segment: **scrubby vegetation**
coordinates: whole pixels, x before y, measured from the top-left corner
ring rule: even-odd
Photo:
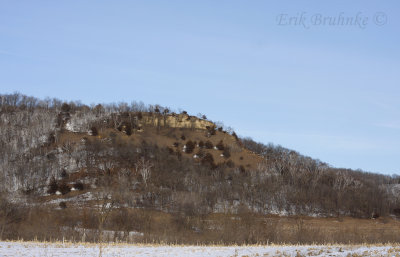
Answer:
[[[249,138],[240,138],[228,129],[218,129],[210,122],[184,113],[176,114],[169,108],[158,106],[147,106],[141,103],[87,106],[77,102],[66,103],[56,99],[41,100],[18,94],[0,95],[0,178],[1,204],[8,207],[0,212],[0,230],[3,238],[45,239],[69,236],[81,239],[82,234],[79,229],[129,231],[138,231],[145,234],[138,240],[152,240],[189,243],[201,242],[246,243],[269,242],[343,242],[373,242],[396,241],[396,234],[391,229],[381,235],[365,235],[361,227],[340,235],[346,228],[330,236],[316,227],[304,227],[304,216],[332,217],[340,221],[345,217],[368,219],[377,214],[384,224],[400,207],[397,191],[399,178],[351,170],[334,168],[320,161],[303,156],[294,151],[270,144],[266,145],[255,142]],[[294,230],[285,231],[274,215],[284,215]],[[96,240],[96,233],[86,233],[89,240]]]

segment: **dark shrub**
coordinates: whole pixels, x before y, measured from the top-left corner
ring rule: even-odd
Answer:
[[[186,147],[185,152],[188,153],[192,153],[195,147],[195,143],[190,140],[186,142]]]
[[[201,149],[200,148],[196,154],[199,158],[203,158],[205,155],[205,154],[204,150]]]
[[[55,135],[52,131],[49,135],[48,140],[48,144],[50,145],[54,143],[55,143],[56,139]]]
[[[126,135],[130,136],[132,133],[132,128],[130,124],[127,124],[125,127],[125,129]]]
[[[63,184],[59,185],[59,190],[63,195],[69,193],[71,190],[69,186],[65,183],[61,183]]]
[[[62,126],[64,122],[63,116],[61,113],[57,115],[56,125],[58,128]]]
[[[61,107],[61,111],[64,112],[69,112],[71,108],[69,104],[65,103],[63,103]]]
[[[59,205],[60,208],[63,209],[67,208],[67,206],[66,202],[60,202]]]
[[[216,145],[216,146],[218,150],[224,150],[225,147],[224,146],[222,140]]]
[[[178,142],[174,142],[173,145],[174,147],[178,147],[179,145],[179,143]]]
[[[240,172],[244,173],[245,171],[245,167],[242,165],[241,164],[239,168]]]
[[[203,164],[207,164],[211,166],[213,168],[217,167],[216,166],[214,162],[213,156],[210,153],[206,153],[204,157],[201,159],[203,160],[201,160]]]
[[[96,127],[94,126],[92,126],[90,130],[92,136],[97,136],[98,135],[98,131]]]
[[[55,178],[53,177],[50,182],[49,185],[49,189],[48,187],[47,193],[51,194],[55,194],[58,189],[58,184]]]
[[[54,153],[50,153],[46,155],[47,159],[51,160],[55,160],[56,157]]]
[[[228,160],[226,163],[227,167],[232,168],[236,165],[234,163],[232,160]]]
[[[224,158],[228,158],[227,159],[231,157],[229,156],[231,156],[229,147],[225,147],[223,151]]]
[[[83,190],[84,188],[84,186],[82,182],[79,181],[74,184],[74,188],[77,190]]]
[[[379,213],[373,212],[371,216],[372,219],[376,219],[380,217]]]
[[[239,139],[236,133],[234,132],[233,131],[232,136],[236,139],[234,140],[239,141]]]
[[[213,147],[213,146],[212,142],[208,140],[208,141],[205,142],[205,147],[208,149],[212,149]]]
[[[186,138],[183,134],[181,137],[182,140],[186,140]]]
[[[208,131],[210,134],[211,135],[215,135],[216,133],[216,127],[214,126],[210,127],[209,127]]]
[[[202,141],[199,142],[199,147],[202,148],[204,148],[204,142]]]
[[[169,154],[173,154],[174,152],[174,151],[171,147],[167,147],[167,150]]]
[[[67,178],[68,176],[68,174],[64,168],[61,173],[61,177],[63,178]]]

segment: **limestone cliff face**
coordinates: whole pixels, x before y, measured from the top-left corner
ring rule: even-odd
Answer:
[[[190,116],[186,114],[165,115],[157,114],[146,114],[148,115],[143,115],[143,119],[141,121],[142,125],[162,126],[163,127],[165,126],[175,128],[183,128],[202,129],[206,129],[207,126],[215,126],[215,124],[209,121],[205,120],[199,118],[194,116]]]

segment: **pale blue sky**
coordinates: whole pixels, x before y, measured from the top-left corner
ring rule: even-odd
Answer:
[[[0,93],[18,92],[39,97],[49,96],[69,100],[81,100],[85,103],[129,101],[134,100],[184,109],[194,114],[205,113],[210,119],[223,121],[225,125],[233,127],[239,135],[248,136],[264,143],[272,142],[324,161],[336,167],[345,167],[389,174],[400,173],[400,3],[396,1],[280,1],[53,1],[0,1]],[[357,17],[367,20],[366,25],[316,25],[317,17]],[[278,25],[281,15],[299,17],[303,13],[308,30],[295,22]]]

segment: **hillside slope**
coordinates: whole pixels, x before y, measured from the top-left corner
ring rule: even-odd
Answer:
[[[41,100],[18,94],[0,95],[0,183],[2,211],[0,215],[2,234],[9,238],[41,236],[81,235],[81,229],[107,229],[122,231],[140,231],[147,239],[168,240],[180,240],[192,238],[206,242],[222,240],[226,242],[256,242],[278,237],[272,232],[257,229],[257,236],[248,229],[252,227],[277,227],[275,215],[297,217],[301,216],[371,218],[396,216],[400,214],[399,198],[393,193],[398,186],[398,178],[349,170],[333,168],[326,164],[282,147],[257,143],[248,138],[240,138],[234,133],[202,117],[191,116],[184,112],[177,114],[164,107],[139,104],[99,105],[90,107],[74,102],[64,103],[56,99]],[[231,232],[228,226],[243,230],[243,235]],[[175,231],[176,237],[166,235],[166,230]],[[296,220],[291,226],[299,228],[303,224]],[[46,225],[39,222],[42,216],[48,217]],[[289,232],[286,240],[297,240]],[[239,223],[231,223],[237,219]]]

